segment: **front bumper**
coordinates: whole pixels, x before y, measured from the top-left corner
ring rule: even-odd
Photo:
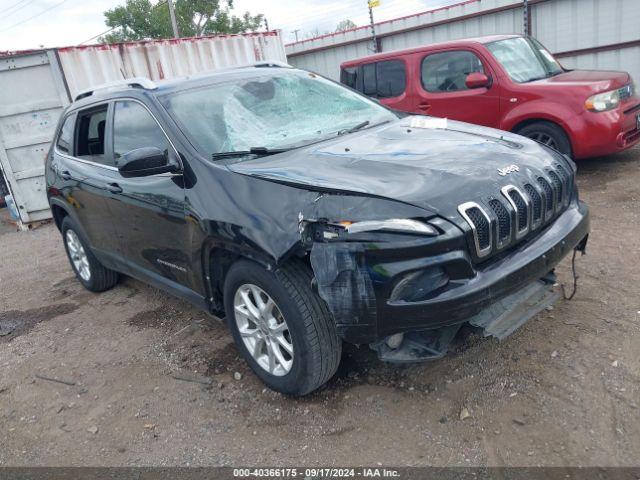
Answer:
[[[443,253],[436,253],[431,248],[427,255],[417,257],[414,249],[399,249],[396,253],[358,244],[327,244],[312,251],[311,260],[316,276],[318,291],[328,304],[336,321],[339,335],[347,341],[360,344],[377,342],[395,333],[434,329],[463,323],[500,300],[542,278],[587,237],[589,230],[588,206],[574,200],[566,211],[536,237],[518,245],[500,257],[475,266],[464,248],[452,248],[455,243],[449,244]],[[449,277],[449,283],[421,301],[400,301],[391,299],[392,293],[400,280],[415,270],[441,268]],[[322,274],[329,269],[333,272],[330,276]],[[413,257],[407,259],[407,251]]]
[[[640,102],[631,100],[610,111],[597,113],[591,112],[584,112],[581,119],[573,123],[572,141],[574,158],[584,158],[602,156],[616,153],[632,147],[640,142],[639,118],[640,114]]]

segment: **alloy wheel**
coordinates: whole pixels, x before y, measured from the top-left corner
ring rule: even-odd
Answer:
[[[234,297],[234,317],[241,337],[248,351],[256,362],[265,370],[275,376],[284,376],[292,369],[294,352],[290,330],[282,313],[273,299],[261,288],[252,284],[243,284],[238,288]]]
[[[539,132],[535,132],[528,135],[529,138],[545,145],[556,150],[558,150],[557,144],[554,138],[547,134]]]
[[[82,279],[87,282],[91,279],[91,272],[88,257],[84,248],[78,236],[73,230],[69,229],[66,233],[65,237],[69,255],[75,270]]]

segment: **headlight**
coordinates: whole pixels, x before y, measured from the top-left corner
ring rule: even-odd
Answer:
[[[420,221],[408,219],[388,219],[390,220],[350,222],[339,222],[348,233],[356,233],[381,230],[434,236],[438,235],[438,231],[432,226],[426,223]]]
[[[615,90],[599,94],[589,97],[585,103],[585,106],[588,110],[596,112],[601,112],[613,109],[619,105],[620,101],[619,90]]]

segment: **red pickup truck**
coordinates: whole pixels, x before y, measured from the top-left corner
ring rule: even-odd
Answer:
[[[629,74],[625,72],[569,70],[563,68],[545,48],[534,38],[517,35],[498,35],[440,43],[412,49],[383,53],[343,63],[341,67],[341,83],[374,98],[391,108],[412,113],[443,117],[515,132],[546,144],[576,159],[610,154],[629,148],[640,141],[640,102]]]

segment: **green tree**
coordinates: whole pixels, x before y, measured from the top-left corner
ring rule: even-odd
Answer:
[[[229,33],[240,33],[259,29],[264,19],[263,14],[251,15],[248,11],[239,17],[232,14],[233,0],[175,0],[175,7],[176,16],[180,35],[184,37]],[[135,40],[169,38],[173,37],[167,1],[163,0],[153,3],[149,0],[127,0],[124,5],[105,11],[106,25],[114,29],[111,33],[100,38],[100,42],[107,43]]]
[[[352,29],[357,27],[357,26],[353,21],[349,19],[345,19],[345,20],[340,21],[336,27],[336,32],[340,32]]]

